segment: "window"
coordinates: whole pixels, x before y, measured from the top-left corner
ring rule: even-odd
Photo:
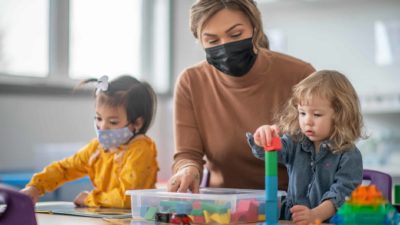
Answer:
[[[70,76],[73,78],[82,78],[98,76],[105,74],[111,77],[122,74],[130,74],[140,78],[139,69],[139,64],[140,10],[141,5],[140,1],[124,0],[113,1],[105,0],[73,0],[71,3],[70,14],[71,21],[70,32]]]
[[[0,3],[0,74],[20,76],[45,77],[48,75],[48,0],[21,0],[17,1],[11,0],[2,0]]]
[[[0,85],[34,85],[39,88],[52,87],[52,89],[62,86],[64,88],[73,87],[82,79],[107,75],[111,78],[123,74],[128,74],[150,83],[158,93],[168,93],[171,89],[171,71],[170,40],[171,14],[170,9],[171,1],[159,0],[120,0],[116,1],[104,0],[65,0],[61,1],[45,0],[1,0],[0,5]]]

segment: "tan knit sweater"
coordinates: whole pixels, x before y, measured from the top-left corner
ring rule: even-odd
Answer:
[[[175,103],[174,113],[175,151],[173,169],[174,173],[180,168],[188,164],[195,164],[202,171],[204,162],[203,156],[207,163],[207,168],[211,171],[210,187],[243,188],[264,189],[264,162],[254,157],[246,141],[245,132],[254,132],[260,125],[271,124],[274,115],[287,101],[291,95],[291,87],[313,72],[314,68],[309,64],[290,56],[262,49],[258,54],[255,64],[247,74],[241,77],[233,77],[222,73],[205,61],[184,70],[176,84],[174,99]],[[285,166],[279,166],[279,189],[286,190],[288,180]]]

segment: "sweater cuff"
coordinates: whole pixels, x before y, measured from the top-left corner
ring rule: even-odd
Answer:
[[[45,188],[43,186],[39,185],[36,183],[35,184],[32,180],[24,187],[29,187],[29,186],[33,187],[37,189],[39,193],[39,196],[43,196],[45,193]]]
[[[183,160],[185,161],[179,162],[174,166],[173,173],[175,174],[179,171],[185,168],[190,166],[194,167],[198,170],[200,178],[201,180],[202,175],[203,167],[192,161],[187,160]]]

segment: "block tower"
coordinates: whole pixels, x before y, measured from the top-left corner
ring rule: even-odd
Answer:
[[[271,146],[264,146],[265,153],[265,205],[266,225],[278,225],[278,173],[277,175],[278,169],[278,151],[282,149],[281,141],[279,137],[273,137]]]

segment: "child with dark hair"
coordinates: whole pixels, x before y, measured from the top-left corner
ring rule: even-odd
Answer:
[[[150,126],[156,111],[156,96],[151,86],[130,76],[120,76],[109,83],[107,75],[97,79],[88,79],[82,83],[97,82],[95,101],[95,128],[97,137],[75,154],[69,157],[51,164],[35,175],[21,192],[31,197],[34,203],[46,192],[51,192],[66,182],[88,175],[94,187],[90,192],[86,191],[80,192],[73,202],[78,206],[101,207],[130,208],[130,197],[125,194],[125,190],[155,188],[156,179],[159,168],[156,160],[157,152],[155,142],[145,134]]]

